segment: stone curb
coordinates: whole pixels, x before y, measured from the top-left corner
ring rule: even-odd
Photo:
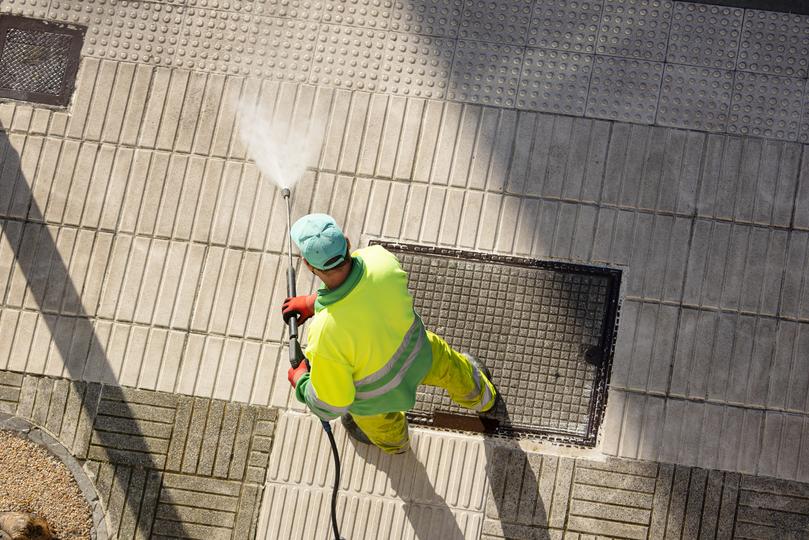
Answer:
[[[67,467],[76,481],[82,494],[92,509],[93,517],[93,526],[91,530],[91,539],[96,540],[108,540],[108,536],[104,510],[101,501],[93,483],[81,465],[59,441],[41,428],[19,417],[0,412],[0,429],[16,432],[32,442],[44,447]]]

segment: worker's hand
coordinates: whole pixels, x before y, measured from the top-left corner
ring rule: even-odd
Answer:
[[[300,325],[313,316],[314,312],[315,302],[317,298],[317,293],[306,296],[298,296],[286,298],[282,306],[282,312],[284,320],[287,321],[289,318],[297,315],[297,323]]]
[[[293,389],[296,388],[298,380],[308,371],[308,366],[306,360],[301,361],[297,368],[290,367],[288,370],[288,379]]]

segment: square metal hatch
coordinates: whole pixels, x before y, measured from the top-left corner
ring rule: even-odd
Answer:
[[[74,86],[80,58],[84,29],[76,27],[17,16],[0,16],[0,98],[9,98],[38,103],[64,106],[68,105]]]
[[[457,350],[472,353],[489,367],[503,400],[492,412],[483,416],[483,425],[490,431],[506,435],[532,435],[577,445],[594,446],[606,401],[606,391],[612,359],[621,272],[614,269],[501,256],[397,243],[371,241],[383,246],[397,256],[409,276],[409,285],[417,310],[428,328],[447,340]],[[412,422],[461,429],[469,425],[470,412],[455,405],[442,389],[423,386],[419,389],[416,406],[409,415]]]

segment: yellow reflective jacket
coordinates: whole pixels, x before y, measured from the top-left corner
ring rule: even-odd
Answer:
[[[348,412],[360,415],[370,415],[411,409],[415,402],[416,389],[432,366],[432,353],[422,321],[414,309],[412,298],[407,288],[407,276],[395,256],[379,245],[358,250],[352,254],[352,270],[344,283],[335,290],[320,288],[315,306],[316,313],[310,323],[306,353],[312,370],[300,378],[296,387],[296,397],[322,419],[329,420]]]

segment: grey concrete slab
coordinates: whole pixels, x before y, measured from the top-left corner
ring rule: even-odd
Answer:
[[[526,49],[516,106],[521,109],[551,112],[580,116],[584,114],[593,60],[593,55],[528,47]]]
[[[591,85],[587,104],[586,115],[592,117],[650,124],[654,122],[663,71],[663,63],[631,59],[596,56],[591,81]]]
[[[660,125],[714,132],[726,132],[727,124],[733,86],[733,71],[667,64],[663,75],[659,106],[656,122]]]
[[[668,48],[666,57],[668,62],[726,70],[735,69],[745,10],[728,7],[686,2],[675,2]]]
[[[666,59],[666,46],[668,41],[674,2],[666,0],[659,2],[644,0],[605,0],[598,36],[597,53],[645,60],[662,61]]]
[[[728,133],[795,141],[798,139],[805,81],[797,78],[783,77],[766,74],[750,73],[740,71],[736,73],[728,127]]]
[[[809,63],[807,56],[809,52],[809,17],[800,15],[752,10],[746,10],[739,52],[738,66],[739,70],[798,77],[807,77]]]
[[[527,43],[529,46],[561,50],[579,53],[591,53],[595,52],[596,41],[603,7],[601,2],[584,1],[574,6],[566,2],[557,0],[553,0],[545,2],[537,3],[534,7]]]
[[[519,77],[524,51],[523,47],[458,39],[447,97],[451,100],[478,103],[510,108],[514,106],[518,89]]]

